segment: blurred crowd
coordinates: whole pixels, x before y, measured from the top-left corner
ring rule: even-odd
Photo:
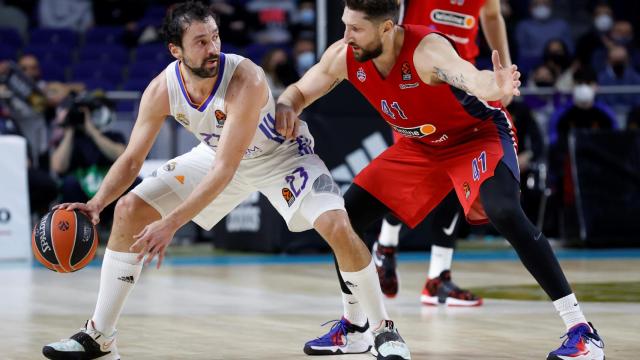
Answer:
[[[131,100],[110,101],[104,93],[112,90],[141,91],[172,59],[158,35],[162,19],[174,1],[164,0],[0,0],[0,134],[20,134],[28,139],[30,167],[29,174],[32,209],[42,213],[53,200],[82,201],[94,193],[106,170],[123,150],[127,137],[108,128],[116,114],[134,114],[136,102]],[[640,49],[638,45],[640,17],[640,1],[557,0],[501,0],[502,12],[506,23],[512,57],[524,75],[524,88],[532,94],[520,98],[510,108],[519,126],[522,147],[521,162],[524,172],[531,168],[536,177],[540,178],[539,164],[545,164],[550,174],[544,185],[560,195],[565,187],[562,176],[566,162],[568,133],[574,128],[609,129],[637,129],[640,122],[640,90],[627,87],[640,85]],[[311,0],[209,0],[210,5],[216,10],[224,52],[240,53],[263,67],[275,97],[316,62],[316,4]],[[477,65],[486,68],[491,64],[488,44],[480,43],[481,53]]]

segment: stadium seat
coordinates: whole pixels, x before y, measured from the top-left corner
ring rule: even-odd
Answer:
[[[78,62],[90,62],[113,63],[124,65],[128,63],[129,57],[128,51],[122,46],[115,44],[97,44],[89,43],[79,50],[78,55]]]
[[[47,61],[56,62],[60,64],[67,64],[71,63],[72,59],[72,48],[61,44],[56,45],[38,44],[33,45],[29,45],[23,48],[23,54],[32,54],[37,57],[39,61]]]
[[[85,45],[91,45],[110,44],[119,45],[122,43],[122,39],[124,31],[123,27],[113,27],[106,26],[102,27],[95,27],[88,30],[85,34],[84,41]]]
[[[50,45],[54,46],[63,45],[69,48],[74,48],[77,44],[77,37],[76,33],[71,30],[67,29],[58,29],[40,28],[36,28],[30,31],[30,44],[35,45]]]

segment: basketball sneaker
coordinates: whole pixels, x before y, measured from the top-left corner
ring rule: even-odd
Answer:
[[[307,342],[304,347],[304,353],[308,355],[330,355],[347,354],[364,353],[369,351],[373,345],[373,335],[369,329],[368,323],[361,327],[352,324],[344,317],[339,320],[334,320],[321,325],[323,326],[329,323],[334,322],[328,333],[318,338]]]
[[[604,350],[604,343],[591,323],[582,323],[572,327],[562,338],[566,338],[558,349],[549,353],[547,360],[605,360]]]
[[[397,247],[393,246],[386,246],[380,245],[377,240],[376,242],[374,242],[372,254],[375,266],[377,271],[382,292],[385,295],[389,298],[394,298],[398,292],[398,277],[396,271],[396,257]]]
[[[374,347],[370,352],[379,360],[410,360],[411,358],[408,347],[396,329],[395,329],[393,321],[389,320],[383,320],[383,324],[379,329],[374,331],[375,338],[374,341]]]
[[[483,300],[467,290],[460,289],[457,285],[452,282],[451,278],[451,274],[449,270],[445,270],[436,278],[427,280],[420,297],[421,302],[426,305],[433,305],[444,304],[450,306],[479,306],[482,304]]]
[[[94,320],[88,320],[83,328],[77,333],[66,339],[44,346],[42,351],[44,356],[49,359],[60,360],[90,360],[94,359],[107,360],[119,360],[120,358],[116,345],[115,332],[111,336],[107,336],[95,329]]]

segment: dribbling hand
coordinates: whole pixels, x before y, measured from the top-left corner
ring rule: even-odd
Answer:
[[[296,136],[297,138],[300,121],[296,113],[292,107],[281,103],[277,103],[276,106],[276,131],[287,139],[294,139]]]
[[[507,98],[510,96],[519,96],[520,94],[519,88],[521,84],[520,79],[521,74],[515,64],[505,68],[501,65],[498,52],[495,49],[492,53],[492,60],[496,83],[502,92],[503,96]]]
[[[92,221],[93,225],[97,225],[100,221],[99,215],[102,210],[96,205],[90,202],[86,203],[78,203],[80,202],[72,203],[64,203],[56,205],[52,208],[53,210],[60,209],[69,211],[78,210],[86,214]]]

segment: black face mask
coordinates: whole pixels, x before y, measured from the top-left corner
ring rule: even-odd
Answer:
[[[547,55],[545,61],[549,61],[556,64],[562,68],[564,71],[564,69],[568,68],[570,60],[569,57],[563,54],[553,54],[553,53]]]
[[[553,82],[545,81],[536,81],[535,83],[537,87],[553,87],[554,85],[554,83]]]
[[[622,78],[624,74],[626,68],[626,64],[622,62],[618,63],[615,63],[611,64],[612,69],[615,74],[617,78]]]

